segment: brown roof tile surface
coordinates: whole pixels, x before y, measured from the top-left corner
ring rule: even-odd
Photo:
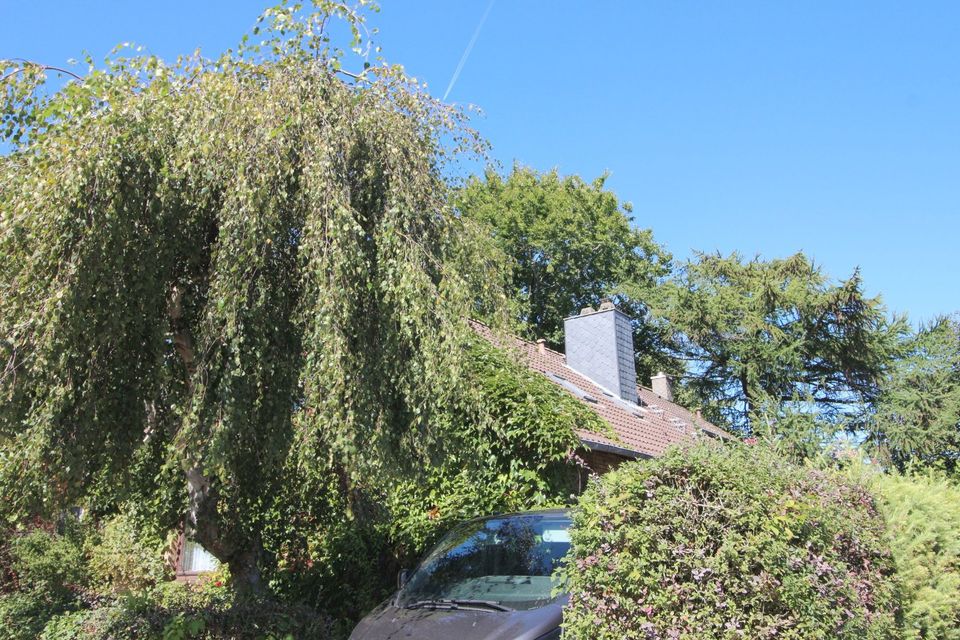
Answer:
[[[613,434],[601,434],[584,430],[577,432],[586,446],[597,445],[627,450],[623,453],[641,456],[659,456],[672,445],[696,439],[704,434],[721,438],[731,438],[727,432],[675,403],[665,400],[646,387],[638,386],[638,393],[642,406],[623,401],[566,365],[564,354],[527,341],[513,336],[499,336],[483,323],[471,321],[471,325],[477,334],[499,346],[514,349],[528,366],[577,397],[564,383],[571,385],[597,401],[592,402],[579,398],[611,426]]]

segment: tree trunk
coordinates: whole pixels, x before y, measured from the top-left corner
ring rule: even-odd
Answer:
[[[746,404],[748,422],[750,423],[751,431],[752,433],[752,423],[754,415],[755,403],[752,393],[751,386],[749,382],[748,367],[743,364],[740,374],[740,382]]]
[[[262,545],[259,539],[240,541],[224,535],[219,525],[218,510],[219,495],[214,480],[205,474],[199,462],[190,462],[191,456],[185,455],[184,471],[188,495],[188,508],[185,525],[189,528],[192,538],[222,563],[228,566],[233,584],[243,591],[261,592],[263,588],[259,568]],[[168,314],[171,326],[174,347],[184,366],[188,395],[193,391],[193,379],[197,369],[197,364],[192,338],[186,321],[183,316],[182,293],[179,288],[173,287],[168,304]]]
[[[228,564],[234,586],[240,590],[252,593],[262,593],[264,589],[259,568],[259,562],[263,546],[257,540],[248,550],[235,554],[229,559]]]
[[[217,509],[219,497],[214,483],[195,467],[186,470],[189,500],[187,523],[191,527],[193,539],[200,544],[230,570],[232,584],[241,591],[259,593],[263,591],[259,565],[262,554],[262,544],[258,536],[248,540],[232,535],[224,535],[219,524]]]

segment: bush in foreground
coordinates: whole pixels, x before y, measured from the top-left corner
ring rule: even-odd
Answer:
[[[0,640],[27,640],[37,637],[50,617],[78,606],[79,598],[89,581],[89,574],[84,563],[83,549],[86,533],[83,527],[70,517],[57,526],[51,525],[38,526],[28,530],[3,532],[3,540],[0,544]]]
[[[180,583],[164,583],[142,594],[101,600],[95,607],[65,613],[51,619],[40,634],[40,640],[106,640],[116,638],[140,638],[148,640],[327,640],[336,635],[330,618],[307,606],[284,604],[272,599],[238,595],[222,582],[211,581],[204,584],[191,586]]]
[[[891,546],[903,592],[905,639],[960,640],[960,487],[944,478],[931,474],[913,476],[896,474],[875,475],[873,485],[888,526]]]
[[[576,639],[760,639],[893,638],[898,635],[898,609],[893,560],[884,543],[885,530],[871,495],[860,485],[825,472],[797,467],[758,447],[701,445],[654,460],[628,464],[591,485],[575,513],[572,560],[567,569],[572,596],[565,615],[565,637]]]
[[[86,559],[94,586],[98,592],[107,595],[118,595],[140,592],[172,578],[172,570],[164,560],[164,551],[167,546],[166,541],[153,537],[136,526],[132,519],[122,514],[105,520],[88,539]]]
[[[193,585],[169,581],[154,540],[139,537],[130,519],[117,515],[98,527],[67,517],[56,525],[41,524],[26,530],[4,532],[0,546],[0,640],[106,640],[128,638],[151,640],[282,640],[288,639],[321,640],[343,636],[350,621],[334,619],[313,607],[267,595],[240,595],[229,584],[227,574],[214,574]]]

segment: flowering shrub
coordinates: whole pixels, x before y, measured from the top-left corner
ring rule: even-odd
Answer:
[[[781,639],[894,638],[898,631],[898,608],[891,555],[884,546],[884,526],[871,496],[862,486],[826,472],[792,466],[761,447],[700,445],[684,450],[676,450],[659,459],[627,464],[590,486],[574,515],[573,546],[566,574],[572,594],[565,616],[565,638],[598,640],[632,638],[654,639],[775,638]]]

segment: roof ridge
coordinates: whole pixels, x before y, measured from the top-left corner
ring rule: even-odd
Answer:
[[[492,327],[488,324],[480,320],[470,317],[466,317],[467,321],[470,323],[478,324],[489,329]]]
[[[516,340],[522,342],[532,347],[535,347],[539,349],[540,344],[536,341],[533,341],[514,334],[508,331],[506,335]],[[468,318],[468,321],[478,324],[492,331],[495,329],[492,326],[482,321],[472,318]],[[565,360],[565,354],[551,348],[544,344],[544,349],[556,355],[563,356]]]

